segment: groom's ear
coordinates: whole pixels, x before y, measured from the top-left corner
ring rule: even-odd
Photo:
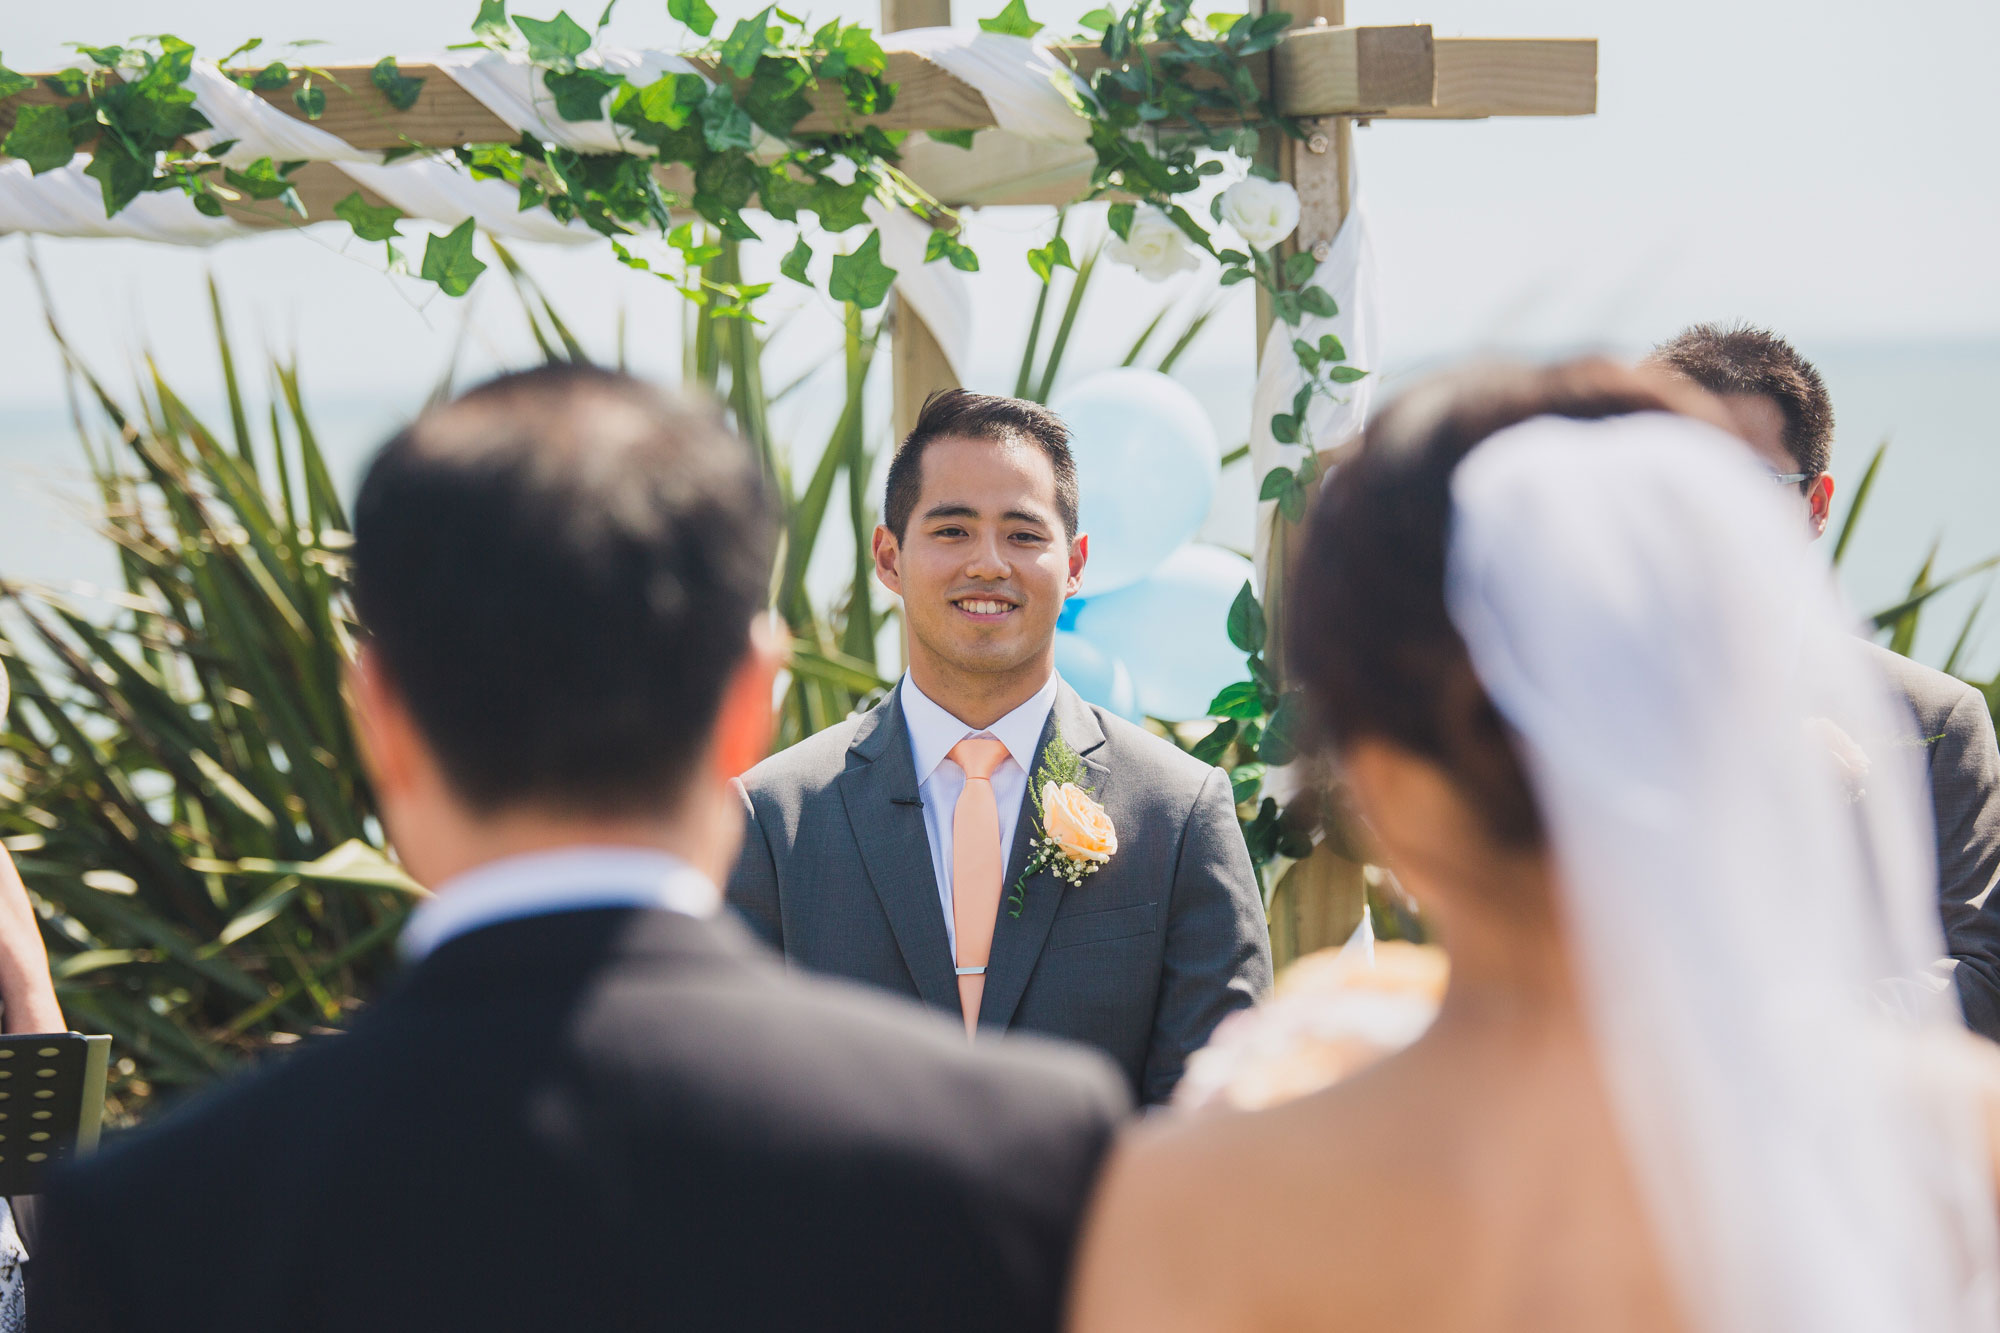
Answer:
[[[873,533],[872,546],[876,576],[887,590],[901,596],[901,584],[899,568],[900,544],[895,534],[886,525],[878,525]]]
[[[1070,540],[1069,548],[1066,595],[1072,597],[1078,594],[1084,569],[1087,563],[1089,539],[1087,533],[1080,533]]]
[[[364,645],[348,670],[347,689],[364,766],[374,790],[392,799],[407,791],[414,784],[422,759],[422,742],[401,696],[378,653]]]
[[[751,624],[746,650],[725,688],[718,710],[711,750],[718,775],[725,780],[739,776],[768,755],[774,724],[773,692],[776,675],[785,662],[786,649],[773,614],[760,614]]]

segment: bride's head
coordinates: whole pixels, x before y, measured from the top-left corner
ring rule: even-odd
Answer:
[[[1314,511],[1294,577],[1286,623],[1288,656],[1341,772],[1348,795],[1384,858],[1419,900],[1453,918],[1480,907],[1501,909],[1516,926],[1542,919],[1548,896],[1542,821],[1516,745],[1473,670],[1466,646],[1448,614],[1445,589],[1454,472],[1477,445],[1500,431],[1541,416],[1595,420],[1641,413],[1673,412],[1727,425],[1714,400],[1687,385],[1597,358],[1541,367],[1494,363],[1443,374],[1410,389],[1379,413],[1327,483]]]

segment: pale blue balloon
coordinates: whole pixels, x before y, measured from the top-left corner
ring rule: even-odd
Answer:
[[[1127,666],[1078,634],[1059,630],[1055,637],[1055,662],[1058,673],[1084,700],[1130,721],[1137,722],[1143,718],[1135,683]]]
[[[1107,656],[1126,665],[1136,685],[1139,704],[1144,713],[1174,722],[1206,716],[1208,704],[1225,685],[1248,678],[1245,654],[1227,639],[1228,609],[1251,574],[1250,561],[1216,547],[1189,545],[1173,552],[1155,572],[1131,586],[1100,596],[1073,600],[1065,610],[1064,623]]]
[[[1131,585],[1156,569],[1169,554],[1193,537],[1210,511],[1219,476],[1220,454],[1214,429],[1204,408],[1184,386],[1155,371],[1126,367],[1096,373],[1055,398],[1051,406],[1069,426],[1078,475],[1081,529],[1089,535],[1089,559],[1083,576],[1082,593],[1092,598]]]

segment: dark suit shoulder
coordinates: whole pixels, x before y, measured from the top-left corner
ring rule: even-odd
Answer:
[[[1983,700],[1972,685],[1946,673],[1922,664],[1879,644],[1864,640],[1871,657],[1901,695],[1906,698],[1926,736],[1933,736],[1943,729],[1948,719],[1970,699],[1980,702],[1979,716],[1984,714]]]

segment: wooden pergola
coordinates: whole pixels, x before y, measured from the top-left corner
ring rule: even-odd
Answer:
[[[1589,115],[1596,110],[1596,39],[1438,37],[1428,25],[1346,26],[1343,0],[1281,0],[1295,24],[1269,55],[1254,57],[1252,73],[1281,113],[1304,121],[1303,139],[1271,137],[1262,151],[1300,196],[1300,223],[1284,252],[1310,251],[1323,259],[1348,213],[1353,127],[1373,119],[1465,120],[1493,117]],[[513,141],[517,133],[436,66],[405,64],[401,71],[425,80],[413,105],[396,111],[372,87],[367,66],[329,68],[320,127],[359,149],[430,148]],[[946,205],[1064,204],[1087,190],[1090,162],[1073,148],[1042,146],[1009,135],[979,135],[970,151],[913,135],[904,144],[903,168],[916,183]],[[891,131],[997,129],[994,112],[980,92],[913,49],[897,49],[896,31],[951,24],[951,0],[881,0],[888,81],[899,86],[893,108],[864,121]],[[1286,957],[1344,941],[1362,916],[1363,870],[1324,847],[1286,874],[1271,905],[1273,948]],[[940,345],[909,306],[899,301],[890,307],[894,430],[901,438],[927,394],[957,382]],[[309,219],[325,218],[357,184],[331,163],[308,163],[291,177]],[[808,133],[857,128],[838,90],[828,90],[797,128]],[[279,204],[246,201],[228,206],[231,216],[251,226],[296,226],[299,219]],[[69,101],[41,84],[0,104],[0,138],[5,138],[21,105]],[[1058,46],[1060,55],[1085,76],[1104,65],[1098,46]],[[662,166],[662,184],[685,195],[693,190],[683,167]],[[282,112],[299,115],[287,88],[259,94]],[[1272,316],[1260,291],[1257,338],[1262,349]]]

